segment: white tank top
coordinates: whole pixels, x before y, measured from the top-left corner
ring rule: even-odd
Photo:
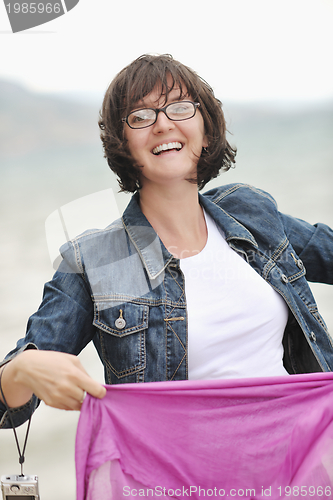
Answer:
[[[283,353],[282,339],[288,316],[288,308],[281,296],[239,255],[230,248],[212,218],[205,213],[208,235],[206,246],[199,254],[180,260],[180,266],[185,278],[185,288],[188,316],[188,349],[189,379],[212,379],[288,375],[282,363]]]

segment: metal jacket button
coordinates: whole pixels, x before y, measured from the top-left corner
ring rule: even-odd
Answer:
[[[281,277],[281,281],[286,284],[289,282],[288,277],[284,274],[282,274]]]
[[[311,331],[310,336],[313,342],[314,341],[315,343],[316,339],[316,336],[313,331],[312,333]]]
[[[301,259],[298,259],[297,262],[297,266],[299,269],[303,269],[303,263]]]
[[[115,322],[115,326],[119,329],[123,329],[125,327],[126,323],[126,322],[123,317],[123,312],[121,308],[119,311],[119,316],[116,320]]]

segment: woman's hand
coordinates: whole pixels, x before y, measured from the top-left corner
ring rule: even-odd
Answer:
[[[3,392],[10,407],[16,407],[25,404],[34,394],[49,406],[56,408],[68,410],[80,410],[86,392],[97,398],[103,398],[106,393],[106,389],[88,375],[77,357],[73,355],[54,351],[28,350],[19,354],[5,366],[2,381]]]

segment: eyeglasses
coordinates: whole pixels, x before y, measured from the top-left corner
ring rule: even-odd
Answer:
[[[158,113],[163,112],[171,121],[182,121],[194,117],[197,108],[201,104],[190,101],[176,101],[178,102],[171,103],[162,108],[145,108],[132,111],[129,115],[122,119],[122,122],[126,122],[130,128],[135,129],[145,128],[153,125],[157,121]]]

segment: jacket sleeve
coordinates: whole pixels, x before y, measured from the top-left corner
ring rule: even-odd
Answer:
[[[0,365],[5,364],[21,352],[30,348],[59,351],[77,355],[92,339],[95,333],[95,328],[93,324],[93,304],[89,287],[80,268],[76,262],[75,250],[69,242],[62,250],[62,260],[59,267],[52,280],[45,284],[42,302],[37,312],[29,318],[27,327],[26,336],[18,341],[15,349],[11,351]],[[38,405],[35,396],[31,401],[22,407],[14,409],[11,413],[15,416],[14,425],[21,425]],[[4,405],[0,401],[0,428],[10,426]]]
[[[320,223],[312,225],[302,220],[284,214],[280,214],[288,239],[302,261],[305,267],[307,280],[311,282],[317,282],[329,284],[333,284],[333,231],[329,226]]]

